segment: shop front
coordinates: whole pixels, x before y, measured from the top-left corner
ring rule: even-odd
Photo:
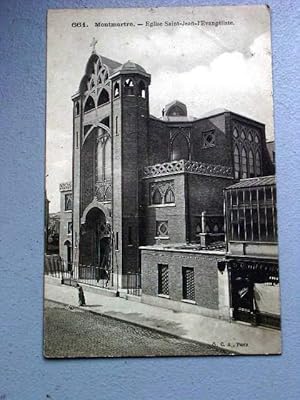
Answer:
[[[254,325],[260,325],[280,329],[280,308],[278,263],[274,260],[264,260],[238,258],[227,260],[227,266],[229,275],[231,299],[232,316],[234,320],[248,322]]]

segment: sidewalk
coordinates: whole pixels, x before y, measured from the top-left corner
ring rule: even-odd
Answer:
[[[259,327],[255,327],[245,324],[225,321],[194,314],[178,312],[116,297],[110,297],[85,290],[85,295],[87,306],[80,309],[85,309],[96,314],[100,314],[176,336],[186,339],[212,345],[226,349],[236,353],[245,354],[280,354],[281,349],[280,338],[280,331]],[[49,279],[45,277],[45,298],[54,301],[78,307],[78,293],[76,288],[59,284],[59,280]]]

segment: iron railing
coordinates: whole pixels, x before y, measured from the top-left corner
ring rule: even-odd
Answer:
[[[141,274],[139,273],[127,273],[127,275],[125,275],[126,282],[127,294],[138,296],[141,296]]]
[[[82,283],[93,286],[103,288],[113,288],[113,275],[110,270],[103,268],[91,265],[76,264],[71,262],[67,262],[58,255],[45,255],[45,275],[51,276],[60,279],[63,284],[74,286],[78,283]],[[123,287],[127,289],[127,294],[138,296],[141,296],[141,274],[133,272],[134,273],[129,272],[128,274],[123,275],[122,283]]]

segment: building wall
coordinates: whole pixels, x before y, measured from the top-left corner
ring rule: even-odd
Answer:
[[[233,183],[232,179],[223,178],[200,175],[192,174],[187,175],[188,194],[187,198],[188,204],[187,206],[189,211],[188,226],[189,237],[190,241],[194,241],[196,233],[196,226],[199,221],[202,212],[206,212],[211,214],[222,215],[223,213],[223,190],[228,186]]]
[[[275,171],[274,165],[270,156],[266,143],[265,129],[265,125],[256,121],[247,118],[234,113],[230,113],[230,129],[233,133],[233,127],[236,123],[247,131],[248,129],[252,129],[256,131],[259,135],[261,139],[260,148],[261,152],[262,170],[262,176],[267,175],[273,175]],[[233,147],[232,152],[233,154]]]
[[[195,252],[183,250],[152,249],[142,248],[141,251],[142,276],[142,302],[158,305],[167,308],[195,313],[201,313],[212,316],[219,316],[219,272],[217,266],[217,262],[223,259],[225,253],[221,252]],[[194,267],[195,291],[195,304],[190,304],[182,300],[182,267]],[[169,298],[165,298],[158,295],[158,264],[167,264],[169,268]]]
[[[191,159],[193,160],[215,165],[221,165],[232,166],[231,145],[231,138],[230,133],[226,129],[226,115],[225,113],[216,116],[195,121],[193,124],[192,135],[192,149]],[[215,136],[215,146],[204,148],[204,134],[210,131],[214,132]]]
[[[67,246],[68,242],[72,247],[72,229],[70,233],[68,231],[68,224],[71,223],[72,225],[72,210],[65,211],[65,195],[68,194],[72,194],[71,190],[67,191],[61,191],[60,196],[60,203],[61,201],[60,208],[60,217],[59,240],[59,254],[66,262],[67,260]]]
[[[164,122],[155,118],[149,118],[149,128],[148,151],[148,157],[149,165],[152,165],[165,162],[170,161],[169,152],[169,140],[170,138],[168,125]]]
[[[148,149],[149,165],[166,162],[170,161],[170,131],[175,128],[182,127],[189,128],[191,133],[190,139],[191,145],[191,149],[190,160],[213,164],[219,164],[229,166],[232,164],[231,151],[231,142],[230,133],[226,130],[228,115],[224,113],[216,116],[193,121],[172,123],[164,121],[154,118],[150,118],[149,123],[149,134]],[[214,146],[206,148],[203,145],[203,133],[213,131],[216,138]]]
[[[95,171],[96,131],[91,133],[82,147],[85,130],[109,117],[110,132],[112,140],[112,195],[111,214],[112,230],[118,239],[118,248],[113,253],[113,269],[123,275],[130,271],[138,271],[140,266],[139,245],[154,245],[157,241],[156,221],[168,221],[168,238],[158,239],[165,244],[185,243],[195,239],[195,222],[203,212],[223,214],[223,189],[231,183],[229,179],[186,173],[143,179],[143,167],[170,161],[171,140],[175,140],[177,134],[182,131],[187,139],[190,151],[189,160],[233,168],[232,145],[232,119],[247,124],[252,124],[260,130],[264,144],[264,126],[248,119],[226,111],[216,115],[196,120],[183,116],[181,121],[177,119],[162,120],[149,116],[149,95],[150,75],[144,74],[141,70],[125,71],[114,74],[105,86],[110,92],[110,102],[83,113],[85,97],[82,85],[79,93],[74,96],[73,161],[73,230],[74,258],[75,262],[79,260],[78,244],[83,212],[90,205],[101,208],[101,203],[95,199],[96,192]],[[173,178],[175,186],[175,204],[159,206],[149,205],[149,184]],[[204,137],[207,132],[211,132],[215,135],[214,144],[204,147]],[[134,88],[131,94],[125,93],[124,84],[127,79],[134,81]],[[147,89],[145,98],[141,97],[137,88],[142,79]],[[120,90],[119,97],[114,99],[114,84],[118,81]],[[90,67],[97,57],[94,53],[88,63]],[[115,124],[118,117],[118,130]]]
[[[81,146],[83,133],[82,120],[82,99],[77,96],[73,100],[74,103],[73,108],[73,156],[72,161],[73,165],[72,172],[72,183],[73,205],[73,232],[72,236],[73,250],[73,261],[78,264],[79,261],[79,251],[78,251],[80,231],[80,219],[81,185],[81,167],[80,163],[81,155]],[[76,107],[77,103],[79,107],[79,114],[76,113]]]
[[[164,244],[185,243],[186,239],[186,219],[185,178],[184,174],[178,174],[176,175],[171,175],[143,180],[143,186],[144,190],[143,203],[144,216],[143,221],[143,230],[144,232],[142,245],[150,245],[156,243],[156,221],[168,221],[169,239],[160,239]],[[166,181],[174,181],[175,197],[175,204],[153,205],[150,204],[150,187],[152,183],[160,182],[164,182]]]
[[[142,190],[139,184],[141,171],[147,162],[148,103],[148,89],[146,89],[146,98],[136,95],[121,95],[121,107],[122,117],[121,134],[114,143],[114,150],[118,159],[114,156],[115,161],[114,168],[117,167],[118,180],[114,180],[113,191],[114,204],[113,217],[114,231],[119,228],[119,253],[117,257],[122,260],[122,268],[118,270],[125,274],[129,271],[139,271],[139,252],[138,247],[140,243],[140,217],[141,212],[140,207],[142,194]],[[124,83],[127,78],[134,80],[136,87],[141,78],[137,76],[124,75],[121,79],[121,86],[124,87]],[[146,86],[147,88],[147,80],[144,80]],[[119,211],[114,209],[119,206]]]
[[[70,212],[62,212],[61,215],[60,228],[59,249],[59,253],[62,258],[66,261],[67,259],[67,246],[66,242],[69,242],[72,247],[72,234],[68,232],[68,223],[72,223],[72,213]]]
[[[112,131],[112,166],[113,170],[112,179],[112,227],[114,234],[114,244],[115,250],[117,245],[116,241],[118,241],[118,249],[122,249],[123,243],[122,207],[122,192],[123,188],[122,173],[122,141],[123,131],[122,116],[123,118],[121,98],[122,92],[122,87],[120,79],[112,82],[112,89],[117,82],[120,88],[120,95],[112,100],[112,115],[111,119]],[[116,274],[122,271],[122,251],[117,250],[112,252],[112,260],[115,277],[117,280]],[[117,117],[118,127],[116,124],[116,119]]]

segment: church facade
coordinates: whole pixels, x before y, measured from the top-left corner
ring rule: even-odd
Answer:
[[[176,100],[165,106],[160,117],[151,115],[149,109],[149,93],[151,86],[151,76],[142,66],[130,61],[122,64],[99,55],[93,51],[87,63],[85,73],[73,98],[73,165],[72,188],[73,205],[72,216],[72,254],[74,266],[93,266],[108,271],[109,286],[121,290],[126,287],[128,274],[142,274],[143,294],[145,301],[149,301],[159,294],[166,298],[172,297],[171,287],[164,287],[167,274],[164,259],[169,258],[174,265],[173,281],[174,300],[179,300],[183,289],[186,303],[198,303],[203,296],[198,289],[197,279],[203,283],[201,272],[192,276],[192,264],[201,265],[202,259],[207,278],[204,291],[206,297],[213,293],[210,300],[203,303],[203,307],[218,310],[220,279],[217,275],[217,263],[225,257],[224,232],[224,189],[244,178],[250,178],[274,174],[274,169],[266,145],[265,128],[263,124],[225,109],[218,109],[200,117],[189,116],[186,105]],[[178,274],[184,274],[185,289],[180,288]],[[184,258],[189,265],[184,265]]]

